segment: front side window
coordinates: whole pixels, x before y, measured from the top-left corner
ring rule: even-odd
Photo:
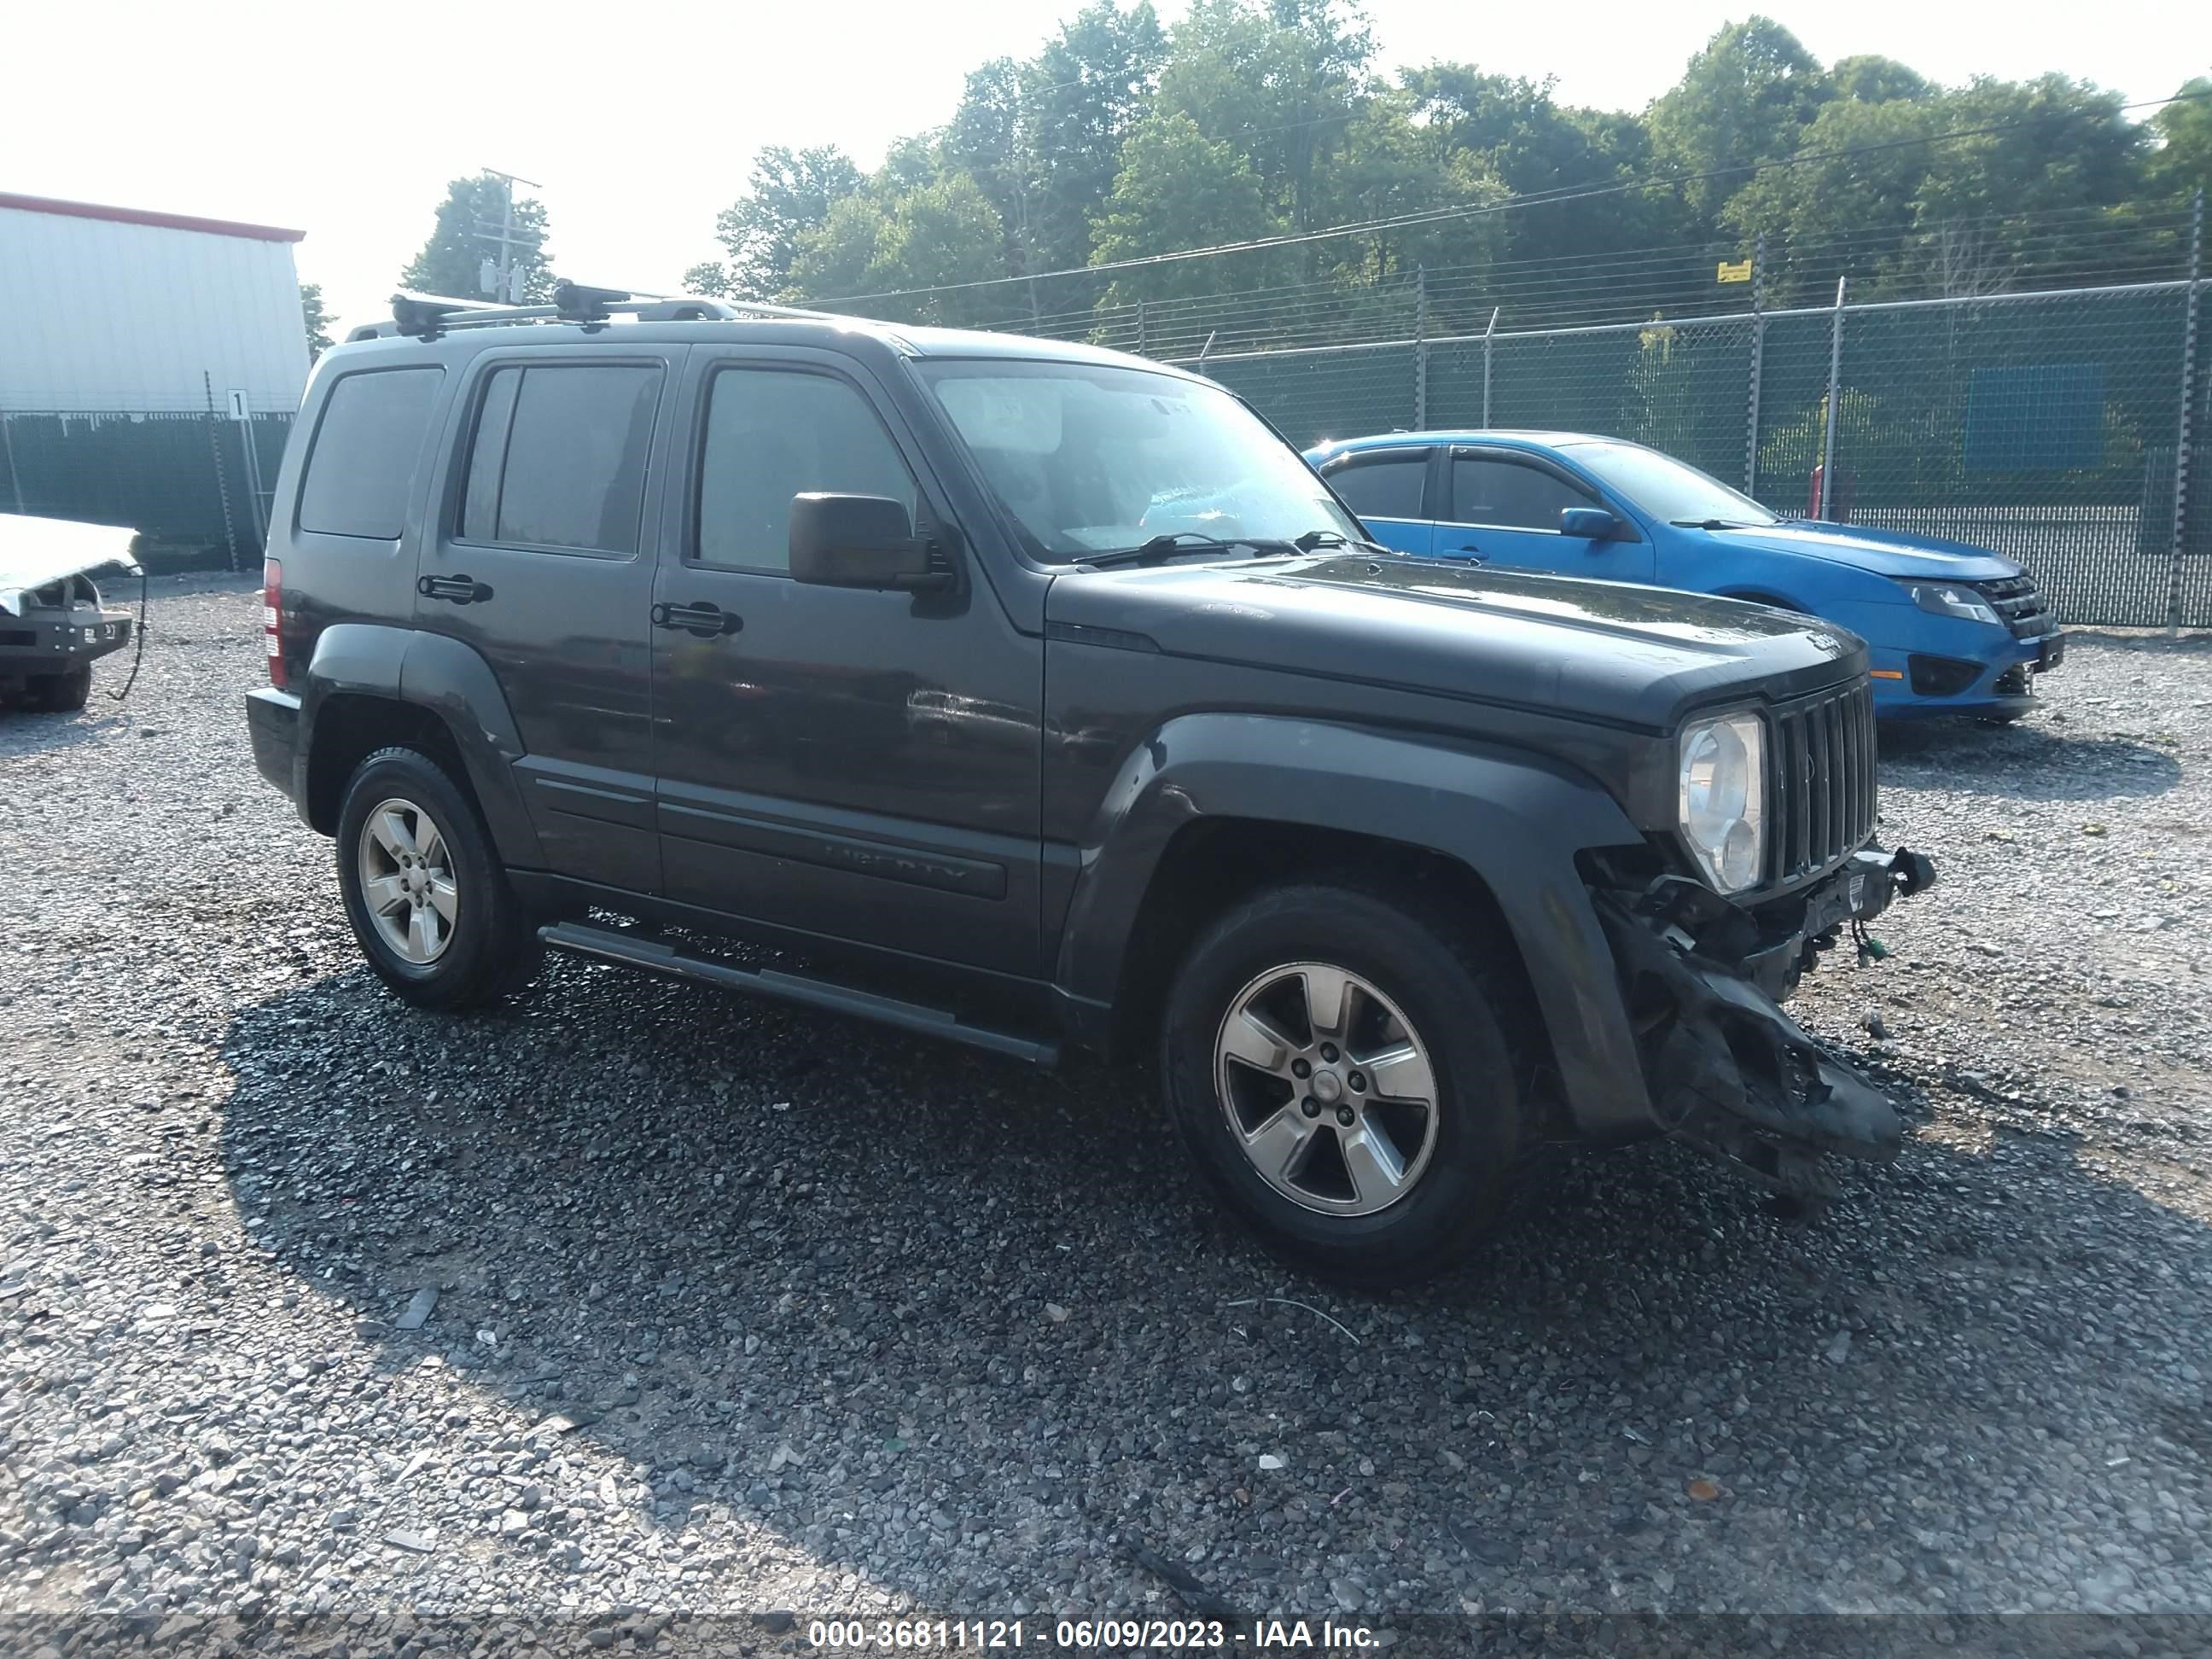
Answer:
[[[460,533],[469,539],[629,555],[638,550],[647,465],[661,379],[658,367],[638,365],[532,364],[501,366],[489,378],[480,405],[463,502]]]
[[[872,406],[854,386],[830,375],[799,371],[746,368],[721,371],[710,382],[698,505],[697,558],[709,563],[784,573],[789,569],[789,521],[793,496],[811,492],[875,495],[900,501],[914,516],[920,503],[913,476]]]
[[[924,362],[918,371],[1034,556],[1072,562],[1102,551],[1134,549],[1163,534],[1287,541],[1317,530],[1355,539],[1363,533],[1296,452],[1233,396],[1211,383],[1139,369],[1048,359]]]
[[[1558,532],[1564,509],[1601,506],[1594,495],[1547,469],[1529,464],[1496,458],[1460,456],[1452,464],[1453,522],[1475,526]]]
[[[1429,463],[1427,452],[1356,456],[1334,468],[1325,475],[1332,487],[1363,519],[1418,520],[1423,517],[1423,501]]]
[[[435,366],[414,368],[368,371],[347,374],[335,383],[324,404],[299,501],[298,526],[302,532],[390,541],[400,538],[442,372]]]

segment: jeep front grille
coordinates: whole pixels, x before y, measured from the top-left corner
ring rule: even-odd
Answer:
[[[1864,843],[1874,830],[1876,803],[1875,737],[1871,687],[1864,682],[1786,706],[1777,712],[1771,816],[1778,884],[1791,887],[1826,874]]]
[[[1982,594],[2016,638],[2037,638],[2052,630],[2054,622],[2033,580],[2024,575],[2017,578],[1971,584]]]

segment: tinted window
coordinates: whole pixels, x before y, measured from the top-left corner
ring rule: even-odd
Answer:
[[[502,368],[492,374],[478,416],[464,505],[462,533],[477,539],[629,554],[637,550],[647,457],[661,377],[659,368],[640,366],[559,364]]]
[[[1423,516],[1423,490],[1429,463],[1426,453],[1370,459],[1356,459],[1326,475],[1330,483],[1361,518],[1419,519]]]
[[[500,489],[515,402],[522,378],[521,369],[510,368],[495,371],[486,385],[471,444],[470,467],[463,506],[460,535],[476,539],[490,540],[496,537]]]
[[[1492,459],[1460,457],[1452,464],[1453,520],[1459,523],[1559,532],[1560,513],[1566,508],[1601,505],[1595,496],[1554,474],[1534,465]]]
[[[830,376],[788,371],[744,370],[718,374],[711,383],[699,505],[697,556],[706,562],[769,570],[787,570],[791,498],[805,491],[886,495],[917,511],[917,491],[911,475],[872,407],[852,385]]]
[[[399,537],[442,371],[428,368],[356,373],[337,380],[324,404],[300,499],[297,524],[302,532],[392,540]]]

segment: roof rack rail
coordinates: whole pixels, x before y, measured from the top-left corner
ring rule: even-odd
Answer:
[[[584,286],[564,279],[556,284],[550,304],[502,305],[403,289],[392,295],[392,320],[356,326],[345,336],[349,342],[401,336],[430,339],[451,329],[537,321],[602,325],[617,313],[645,321],[728,320],[762,317],[844,322],[849,319],[835,313],[750,301],[731,301],[697,295],[635,295],[629,291]]]

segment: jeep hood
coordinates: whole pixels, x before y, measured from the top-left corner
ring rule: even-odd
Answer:
[[[1494,570],[1456,562],[1328,553],[1307,558],[1074,572],[1056,578],[1047,601],[1047,620],[1061,639],[1085,637],[1133,648],[1532,708],[1655,731],[1668,730],[1688,708],[1738,695],[1784,700],[1862,673],[1866,649],[1855,635],[1826,623],[1717,598],[1639,586]]]
[[[2013,561],[1970,544],[1903,532],[1854,526],[1795,521],[1774,525],[1701,532],[1717,544],[1735,550],[1752,549],[1779,555],[1816,558],[1892,578],[1969,581],[2002,580],[2021,575],[2021,568]]]

